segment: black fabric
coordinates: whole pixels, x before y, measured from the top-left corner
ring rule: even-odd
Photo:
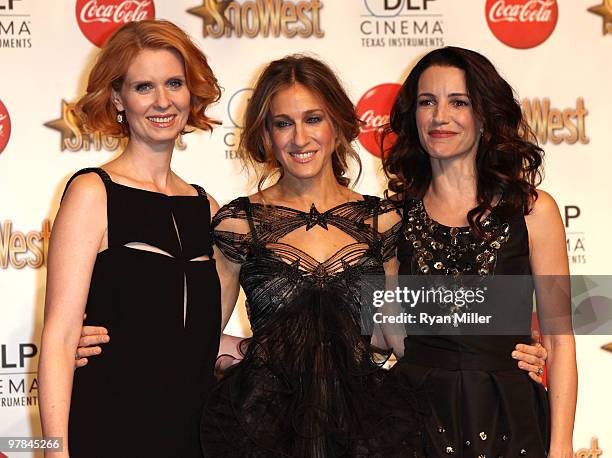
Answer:
[[[519,369],[510,355],[517,343],[531,343],[530,336],[413,336],[405,338],[405,356],[395,365],[385,383],[386,395],[400,398],[403,392],[420,392],[428,413],[425,422],[428,457],[453,456],[471,458],[479,456],[522,456],[543,458],[548,450],[550,420],[547,395],[545,389],[531,380],[526,372]],[[398,254],[401,275],[439,274],[504,275],[530,275],[528,234],[524,216],[505,217],[501,206],[490,215],[485,240],[475,237],[468,228],[457,228],[453,230],[432,220],[420,200],[408,200],[403,208],[404,224],[399,237]],[[427,249],[431,255],[425,255],[415,240],[429,240],[430,236],[434,242],[453,247],[454,255],[435,244],[437,249]],[[531,314],[532,302],[528,300],[516,305],[516,314]]]
[[[385,371],[373,360],[373,349],[361,333],[360,316],[364,289],[370,288],[365,279],[366,275],[384,276],[383,261],[394,255],[394,243],[400,223],[379,234],[376,229],[380,217],[396,210],[387,202],[367,195],[362,201],[348,202],[321,213],[313,206],[309,213],[282,206],[268,206],[252,203],[245,197],[234,200],[220,209],[213,221],[215,242],[227,258],[241,265],[240,282],[245,291],[253,335],[242,361],[231,368],[213,392],[202,419],[201,434],[205,455],[211,457],[283,457],[326,458],[352,456],[419,456],[420,443],[416,415],[411,406],[405,404],[401,433],[393,427],[398,418],[376,398]],[[299,232],[304,236],[316,227],[328,230],[331,237],[333,227],[353,241],[342,244],[330,258],[320,263],[308,253],[289,243],[291,233]],[[329,243],[328,234],[323,231],[319,243]]]
[[[198,196],[169,196],[114,183],[102,169],[85,169],[76,174],[97,173],[105,183],[107,194],[109,247],[97,256],[92,276],[86,311],[86,324],[107,327],[111,338],[100,355],[90,359],[88,365],[75,371],[69,425],[69,444],[71,457],[202,457],[198,427],[203,405],[214,383],[213,372],[220,334],[220,286],[213,260],[195,261],[191,259],[213,253],[209,235],[210,219],[209,203],[205,193],[198,192]],[[167,252],[174,257],[124,246],[132,242],[146,243]],[[184,301],[184,284],[187,289],[186,311]]]

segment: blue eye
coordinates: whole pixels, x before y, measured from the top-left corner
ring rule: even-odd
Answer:
[[[140,93],[145,93],[152,89],[153,87],[151,83],[140,83],[136,85],[135,90]]]
[[[173,89],[177,89],[183,86],[185,82],[179,79],[173,79],[169,81],[168,81],[167,85],[171,88]]]
[[[312,124],[320,123],[322,121],[322,117],[320,116],[311,116],[306,119],[306,121],[307,123]]]

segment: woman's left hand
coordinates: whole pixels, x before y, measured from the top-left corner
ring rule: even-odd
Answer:
[[[536,343],[533,345],[517,344],[514,351],[512,353],[512,357],[518,361],[518,367],[523,370],[528,371],[530,378],[541,385],[543,383],[542,378],[544,368],[548,355],[546,350],[540,343]]]

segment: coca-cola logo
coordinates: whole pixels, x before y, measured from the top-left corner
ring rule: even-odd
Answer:
[[[0,153],[2,153],[8,143],[10,137],[11,131],[11,123],[8,111],[2,101],[0,101]]]
[[[556,0],[487,0],[485,8],[486,19],[491,32],[502,42],[511,47],[519,49],[526,49],[535,47],[547,40],[554,30],[558,19],[558,6]]]
[[[390,116],[391,109],[401,86],[394,83],[386,83],[374,87],[367,91],[357,103],[356,110],[358,116],[362,122],[361,130],[358,139],[365,149],[372,154],[378,157],[382,157],[381,145],[383,128],[388,124]],[[396,136],[390,135],[385,138],[384,150],[387,150],[394,142]]]
[[[76,0],[76,15],[78,24],[80,29],[87,39],[96,46],[101,47],[107,38],[118,28],[125,23],[155,18],[155,8],[153,0]]]

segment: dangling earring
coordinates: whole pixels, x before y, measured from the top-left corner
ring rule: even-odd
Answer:
[[[482,126],[479,130],[481,136],[482,136],[484,132],[484,128]]]
[[[122,124],[123,122],[123,114],[122,112],[118,112],[116,116],[116,119],[119,124]]]

